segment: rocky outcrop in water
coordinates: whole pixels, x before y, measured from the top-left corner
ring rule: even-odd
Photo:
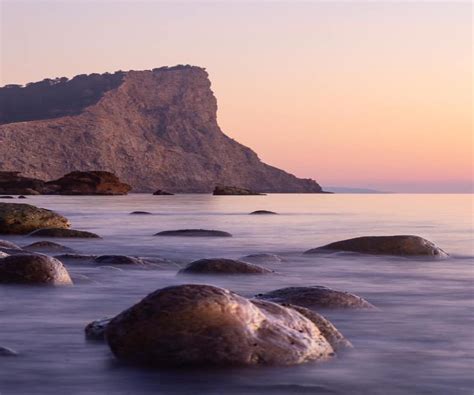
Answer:
[[[173,236],[190,237],[233,237],[230,233],[223,231],[216,230],[198,229],[184,229],[180,230],[176,230],[162,231],[155,234],[155,236],[170,236],[175,237]]]
[[[273,364],[288,365],[297,364],[314,360],[325,360],[334,355],[334,349],[319,329],[316,324],[294,309],[263,301],[247,299],[222,288],[205,285],[182,285],[161,289],[145,297],[142,301],[115,317],[107,325],[105,337],[113,353],[118,359],[133,363],[154,366],[213,365],[222,367],[240,365],[269,365]]]
[[[335,251],[351,252],[364,254],[383,255],[406,256],[428,256],[444,258],[448,256],[448,254],[431,242],[419,236],[407,235],[397,235],[395,236],[367,236],[344,240],[328,244],[324,246],[312,249],[305,252],[306,254],[321,253]]]
[[[47,237],[68,238],[101,238],[96,234],[91,232],[72,229],[54,228],[43,228],[37,230],[33,232],[28,235],[30,237]]]
[[[69,221],[64,217],[52,211],[26,204],[12,203],[0,203],[0,234],[26,234],[41,228],[56,227],[56,228],[65,229],[69,227],[70,225]]]
[[[0,283],[19,284],[72,285],[72,281],[67,271],[61,262],[54,258],[43,255],[27,254],[23,255],[17,255],[9,256],[0,260]]]
[[[69,195],[125,195],[131,190],[131,186],[121,182],[117,176],[112,173],[104,171],[76,171],[67,174],[59,179],[52,181],[46,183],[44,193],[48,194]]]
[[[219,258],[220,259],[202,259],[192,262],[183,269],[178,272],[182,274],[267,274],[272,273],[272,271],[257,265],[235,260]]]
[[[216,186],[213,192],[213,195],[263,195],[263,194],[250,189],[240,187],[232,186]]]
[[[42,193],[38,191],[43,191],[45,187],[45,182],[41,180],[29,177],[25,177],[21,176],[19,172],[11,171],[0,171],[0,194],[30,195],[36,195]],[[1,160],[0,163],[1,166]]]
[[[144,71],[135,71],[77,76],[72,79],[46,80],[23,87],[9,86],[0,89],[0,171],[20,171],[24,176],[45,180],[57,179],[70,172],[102,170],[112,172],[139,192],[153,192],[158,184],[162,190],[173,192],[201,192],[210,193],[216,184],[235,185],[261,192],[321,192],[320,186],[314,180],[298,178],[274,167],[264,164],[252,150],[238,143],[221,132],[216,119],[217,105],[206,71],[200,67],[178,66]]]

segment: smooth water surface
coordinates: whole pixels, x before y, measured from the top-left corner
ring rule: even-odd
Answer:
[[[15,349],[21,354],[16,357],[0,357],[0,394],[374,394],[472,394],[474,386],[473,275],[473,238],[472,195],[303,195],[231,196],[191,195],[159,196],[133,194],[117,197],[35,196],[21,202],[55,210],[69,218],[75,228],[99,233],[104,239],[54,240],[85,254],[116,254],[165,258],[171,261],[155,269],[96,267],[86,263],[65,262],[76,283],[75,287],[49,288],[0,285],[0,345]],[[312,363],[289,367],[261,367],[238,369],[193,369],[145,370],[128,367],[116,362],[105,344],[85,341],[83,330],[87,322],[106,316],[112,316],[135,303],[150,292],[165,286],[180,283],[206,283],[224,287],[247,296],[291,285],[322,285],[358,294],[379,307],[380,312],[338,311],[322,312],[354,343],[355,349],[325,363]],[[447,260],[434,260],[336,254],[320,256],[302,255],[303,251],[337,240],[364,235],[387,235],[392,234],[415,234],[429,239],[452,255]],[[273,253],[284,257],[284,262],[266,264],[278,273],[267,276],[176,276],[177,270],[191,260],[208,257],[238,258],[251,253]],[[223,230],[233,234],[232,238],[153,237],[156,232],[183,228],[199,228]],[[20,236],[0,236],[24,246],[38,240]],[[277,211],[279,215],[247,215],[257,209]],[[135,210],[151,211],[153,215],[128,215]]]

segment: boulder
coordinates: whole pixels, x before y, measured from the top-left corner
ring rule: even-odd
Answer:
[[[146,263],[142,259],[135,257],[120,255],[103,255],[95,258],[94,261],[95,264],[106,265],[143,265]]]
[[[149,215],[153,214],[151,212],[143,211],[134,211],[129,214],[134,215]]]
[[[250,215],[276,215],[277,213],[272,211],[264,210],[257,210],[252,212],[251,211]]]
[[[159,189],[157,190],[152,194],[155,195],[173,195],[175,194]]]
[[[12,196],[0,196],[0,199],[14,199],[14,197]]]
[[[306,254],[330,252],[333,251],[339,251],[378,255],[413,256],[424,256],[447,257],[448,254],[431,242],[421,237],[412,235],[396,235],[394,236],[369,236],[353,238],[332,243],[306,251]]]
[[[45,184],[46,183],[42,180],[20,176],[20,172],[0,171],[0,194],[26,195],[39,194],[42,192]]]
[[[17,255],[9,256],[0,260],[0,283],[25,284],[69,285],[71,285],[72,281],[66,269],[60,261],[54,258],[43,255],[23,254],[25,255]]]
[[[131,186],[120,181],[117,176],[112,173],[104,171],[75,171],[65,175],[61,178],[56,180],[47,182],[45,185],[45,189],[44,193],[48,194],[67,195],[125,195],[131,190]]]
[[[85,336],[87,340],[105,340],[105,331],[108,324],[111,320],[111,318],[101,318],[103,319],[96,320],[89,323],[85,328]]]
[[[54,242],[48,241],[40,241],[33,243],[23,247],[24,250],[35,252],[74,252],[74,250],[70,248]]]
[[[68,219],[52,211],[26,204],[12,203],[0,203],[0,234],[26,234],[39,229],[52,227],[54,228],[65,229],[70,226]]]
[[[259,253],[255,254],[252,254],[242,257],[241,260],[254,263],[280,263],[284,261],[284,259],[278,255],[266,253]]]
[[[159,232],[154,235],[157,236],[170,236],[191,237],[233,237],[230,233],[222,231],[216,230],[194,229],[184,229],[180,230],[172,230]]]
[[[373,309],[375,307],[364,299],[351,293],[335,290],[321,286],[309,286],[307,287],[290,287],[278,289],[267,293],[256,295],[256,298],[265,300],[281,304],[290,304],[304,307],[312,309],[316,308],[331,309]]]
[[[98,235],[90,232],[71,229],[57,228],[42,228],[44,229],[39,229],[33,232],[28,235],[30,237],[47,237],[68,238],[101,238]]]
[[[213,192],[213,195],[264,195],[266,194],[256,192],[252,190],[249,189],[232,186],[216,186]]]
[[[105,338],[112,352],[118,359],[135,364],[157,366],[236,366],[269,365],[293,365],[315,360],[326,360],[334,355],[334,349],[316,325],[309,319],[294,309],[259,300],[253,301],[221,288],[207,285],[182,285],[164,288],[151,293],[140,302],[112,319],[106,328]]]
[[[61,254],[59,255],[55,255],[54,257],[62,261],[91,261],[95,259],[97,255],[93,255],[73,254]]]
[[[249,263],[236,260],[218,258],[220,259],[203,259],[195,261],[189,264],[183,269],[182,269],[177,273],[186,274],[263,274],[274,273],[271,270]]]
[[[19,198],[17,199],[27,199],[27,197],[23,195],[21,195],[17,197]]]
[[[4,240],[0,240],[0,248],[16,249],[20,250],[21,248],[17,245],[11,242]]]

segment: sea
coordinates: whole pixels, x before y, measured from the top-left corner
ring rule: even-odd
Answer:
[[[86,262],[64,262],[74,281],[75,286],[55,287],[33,287],[0,284],[0,345],[18,351],[18,357],[0,357],[0,394],[216,394],[394,394],[474,394],[474,292],[473,194],[270,194],[266,196],[219,196],[191,194],[168,196],[131,194],[127,196],[31,196],[20,202],[54,210],[70,219],[73,228],[98,233],[102,239],[54,239],[82,254],[113,254],[164,259],[162,263],[152,269],[120,266],[97,267]],[[149,369],[127,366],[116,360],[105,343],[85,340],[84,328],[91,320],[114,316],[157,289],[181,283],[210,284],[226,288],[247,297],[284,287],[320,285],[357,294],[378,307],[378,311],[336,310],[321,311],[353,344],[355,348],[328,361],[289,366],[266,366],[239,368],[173,368]],[[304,251],[335,241],[365,235],[394,235],[398,234],[419,235],[434,242],[449,254],[448,259],[435,259],[345,254],[303,255]],[[276,271],[270,275],[177,275],[177,271],[191,261],[202,258],[238,258],[255,253],[277,254],[283,261],[260,264]],[[232,238],[157,237],[153,235],[161,231],[188,228],[214,229],[231,232]],[[1,236],[23,247],[39,239],[23,236]],[[279,215],[248,215],[255,210],[272,210]],[[129,215],[136,210],[149,211],[153,215]]]

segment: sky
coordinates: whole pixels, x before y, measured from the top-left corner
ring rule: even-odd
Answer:
[[[474,163],[473,157],[472,82],[472,2],[298,1],[285,2],[259,1],[182,2],[84,0],[43,1],[1,0],[0,85],[28,82],[57,77],[96,72],[149,69],[165,65],[192,64],[207,68],[218,103],[218,122],[226,134],[256,151],[262,160],[299,176],[316,179],[321,185],[369,188],[400,192],[466,192],[472,190]]]

